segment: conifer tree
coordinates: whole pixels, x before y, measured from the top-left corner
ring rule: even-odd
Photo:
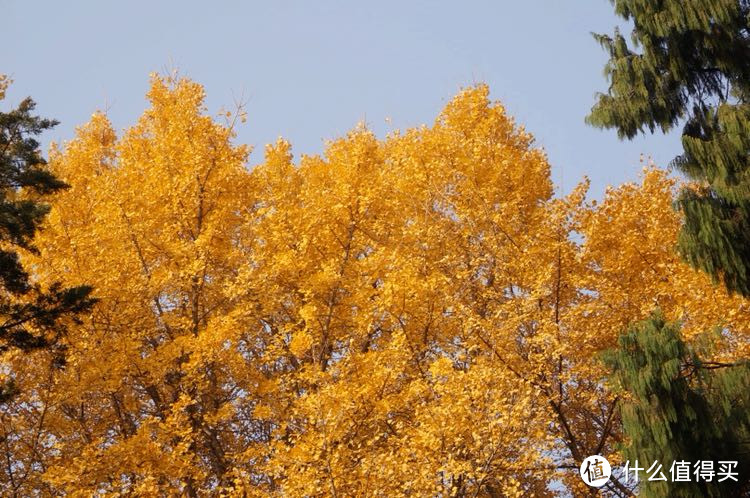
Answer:
[[[66,188],[66,184],[55,177],[46,167],[46,162],[39,152],[39,143],[35,137],[56,125],[56,121],[33,116],[35,104],[31,98],[26,98],[14,109],[6,113],[0,111],[0,353],[15,348],[27,351],[51,346],[64,329],[65,317],[72,317],[91,306],[90,288],[85,286],[66,288],[54,283],[44,290],[35,283],[23,267],[19,257],[19,251],[35,252],[32,241],[49,208],[40,198]],[[8,398],[15,390],[11,379],[0,383],[0,402]],[[4,96],[9,80],[0,74],[0,101]]]
[[[677,202],[686,219],[678,241],[683,257],[695,267],[724,282],[729,290],[746,296],[750,295],[750,169],[747,164],[750,142],[750,2],[743,0],[613,0],[616,14],[633,23],[632,46],[618,30],[612,36],[594,35],[611,57],[604,70],[610,84],[607,94],[600,94],[586,122],[598,127],[616,129],[620,137],[630,139],[646,130],[668,132],[682,123],[683,153],[672,162],[696,184],[682,193]]]
[[[612,380],[615,387],[627,393],[621,406],[623,432],[628,442],[623,449],[623,457],[631,462],[628,467],[641,466],[639,497],[658,497],[747,496],[750,491],[750,368],[747,363],[727,364],[702,361],[696,349],[682,341],[678,324],[668,323],[658,311],[648,319],[634,324],[619,339],[619,348],[604,354],[605,361],[612,370]],[[716,473],[710,481],[696,479],[694,464],[700,461],[712,461]],[[675,481],[671,475],[673,462],[689,462],[690,482]],[[664,466],[662,471],[669,480],[665,482],[648,479],[643,473],[655,460]],[[722,461],[736,461],[737,481],[719,476]]]

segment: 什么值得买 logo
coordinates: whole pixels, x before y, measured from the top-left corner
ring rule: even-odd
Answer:
[[[611,475],[611,467],[606,458],[598,455],[594,455],[586,458],[582,463],[580,467],[580,474],[583,481],[588,485],[594,487],[601,487],[608,481]]]

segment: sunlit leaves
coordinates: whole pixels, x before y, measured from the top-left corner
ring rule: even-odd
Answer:
[[[49,372],[31,359],[11,357],[29,394],[3,414],[3,427],[21,442],[11,450],[19,468],[31,468],[17,489],[92,494],[186,494],[387,496],[412,495],[545,496],[552,481],[576,491],[577,474],[566,469],[590,453],[613,454],[619,427],[602,422],[616,409],[613,395],[605,391],[597,352],[613,346],[622,327],[660,306],[669,317],[683,320],[686,336],[722,324],[735,345],[747,346],[748,307],[681,263],[673,250],[680,219],[671,208],[673,183],[662,171],[647,168],[640,183],[611,190],[600,205],[585,202],[586,181],[567,196],[555,196],[546,156],[488,95],[485,85],[467,89],[451,100],[432,126],[406,130],[381,139],[361,126],[327,146],[325,154],[293,160],[290,145],[282,140],[266,147],[263,163],[248,168],[246,147],[232,145],[233,130],[206,117],[202,88],[191,81],[154,77],[149,95],[151,107],[120,139],[100,113],[52,155],[53,167],[73,188],[57,197],[33,263],[39,278],[92,283],[102,301],[69,341],[70,362],[64,372]],[[32,453],[25,442],[35,438],[45,441]]]

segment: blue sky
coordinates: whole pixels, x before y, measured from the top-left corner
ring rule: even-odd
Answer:
[[[43,137],[45,142],[70,140],[76,126],[86,122],[93,111],[105,108],[118,130],[133,124],[144,108],[149,72],[176,69],[206,86],[209,110],[216,112],[244,95],[247,102],[248,122],[239,129],[238,141],[256,146],[250,162],[261,162],[263,145],[283,136],[292,142],[296,156],[322,152],[325,140],[341,136],[363,119],[380,137],[392,129],[432,123],[439,110],[462,87],[483,81],[490,85],[493,99],[500,100],[514,117],[530,131],[549,155],[555,183],[567,192],[586,174],[592,179],[592,196],[599,197],[606,186],[637,178],[643,153],[664,167],[680,150],[678,134],[647,136],[631,142],[619,142],[614,131],[602,131],[587,126],[583,120],[594,101],[594,94],[607,88],[601,72],[607,56],[588,33],[609,32],[619,23],[608,0],[384,1],[157,1],[76,1],[72,2],[0,0],[5,43],[0,55],[0,73],[9,74],[14,80],[3,109],[29,94],[37,101],[39,114],[62,121],[57,128]]]

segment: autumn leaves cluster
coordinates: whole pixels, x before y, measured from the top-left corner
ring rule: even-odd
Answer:
[[[570,465],[591,453],[618,461],[617,397],[607,389],[599,353],[614,346],[623,328],[659,307],[668,318],[682,321],[684,336],[692,341],[721,326],[728,345],[714,353],[724,359],[748,354],[749,305],[683,264],[674,249],[680,218],[672,208],[674,182],[663,170],[647,167],[640,182],[611,189],[599,204],[586,200],[586,181],[566,196],[556,195],[546,156],[480,85],[460,92],[431,125],[378,138],[361,126],[328,144],[323,156],[292,157],[290,145],[282,140],[266,147],[264,159],[249,158],[249,147],[234,144],[234,129],[211,118],[203,105],[203,88],[190,80],[153,76],[148,108],[134,126],[118,135],[103,114],[95,114],[73,139],[50,152],[51,170],[72,187],[51,199],[52,211],[25,262],[40,283],[91,284],[99,303],[65,338],[66,366],[54,366],[46,352],[6,354],[1,361],[23,389],[0,413],[1,493],[124,496],[186,495],[289,496],[522,496],[551,494],[551,481],[574,492],[582,485]]]

